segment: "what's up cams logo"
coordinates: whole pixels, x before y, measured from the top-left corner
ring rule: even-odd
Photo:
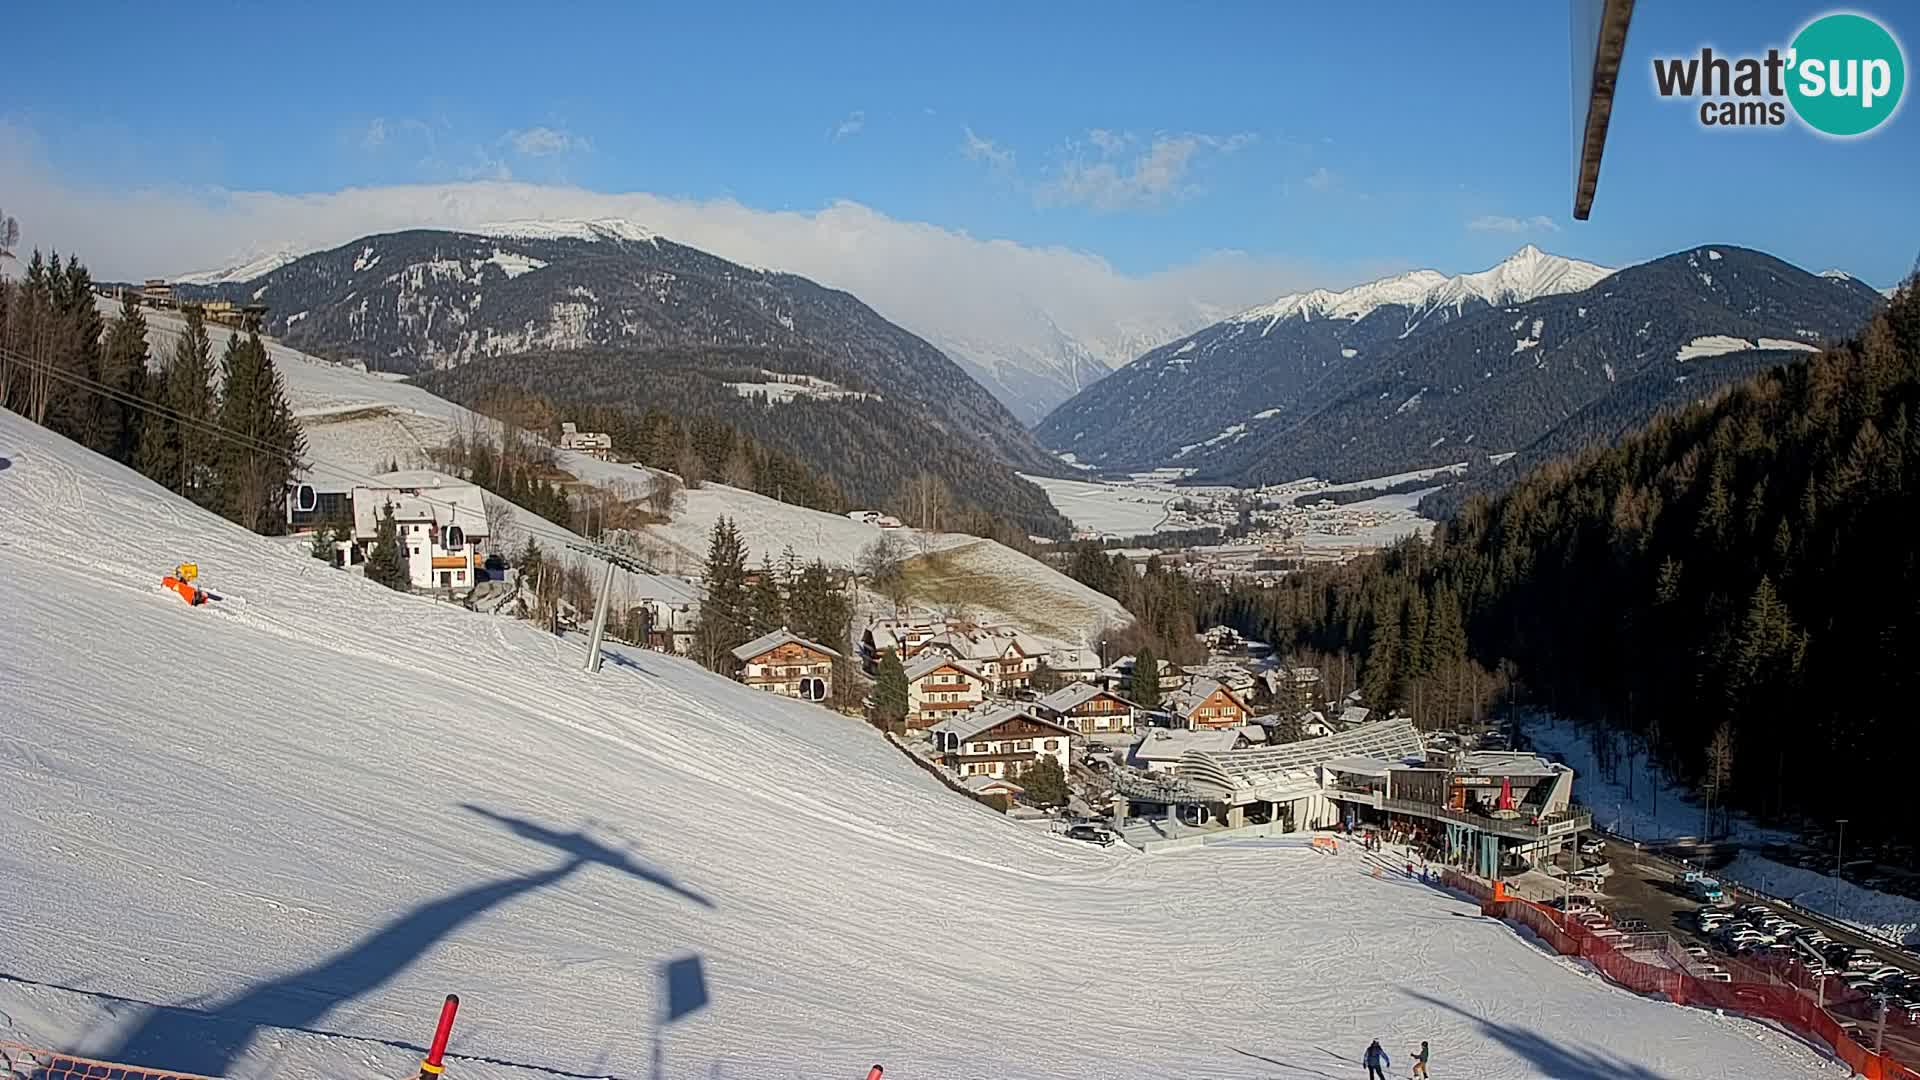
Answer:
[[[1884,125],[1896,113],[1904,91],[1905,61],[1899,41],[1879,22],[1865,15],[1843,12],[1824,15],[1803,26],[1786,49],[1769,48],[1764,56],[1722,56],[1705,47],[1696,55],[1652,59],[1655,88],[1661,98],[1699,99],[1698,120],[1706,127],[1778,127],[1786,124],[1790,113],[1815,132],[1841,139],[1865,135]]]

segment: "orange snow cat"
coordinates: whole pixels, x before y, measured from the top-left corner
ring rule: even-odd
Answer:
[[[164,577],[162,581],[163,586],[175,592],[190,605],[204,604],[207,598],[205,593],[194,584],[198,576],[197,565],[193,563],[183,563],[176,567],[174,572]]]

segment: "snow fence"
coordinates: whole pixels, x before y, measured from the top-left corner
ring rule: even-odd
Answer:
[[[122,1064],[99,1061],[8,1043],[0,1042],[0,1076],[10,1080],[214,1080],[193,1074],[143,1068]]]
[[[1820,1007],[1804,986],[1748,965],[1730,962],[1725,966],[1738,977],[1727,983],[1697,977],[1672,955],[1657,952],[1643,940],[1597,937],[1588,927],[1554,909],[1505,894],[1502,888],[1449,868],[1441,873],[1444,884],[1479,901],[1483,913],[1529,930],[1560,955],[1583,958],[1612,982],[1637,992],[1662,995],[1678,1004],[1713,1009],[1769,1020],[1832,1047],[1837,1058],[1868,1080],[1920,1080],[1920,1073],[1886,1055],[1874,1053],[1849,1035],[1827,1009]]]

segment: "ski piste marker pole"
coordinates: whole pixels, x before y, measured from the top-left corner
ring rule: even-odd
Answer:
[[[458,995],[448,994],[445,998],[433,1041],[426,1057],[420,1065],[419,1080],[436,1080],[444,1071],[443,1058],[459,1003]]]

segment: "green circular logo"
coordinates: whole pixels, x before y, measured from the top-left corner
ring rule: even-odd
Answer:
[[[1879,22],[1851,12],[1825,15],[1806,25],[1792,41],[1787,92],[1796,114],[1810,127],[1829,136],[1850,137],[1865,134],[1885,122],[1896,112],[1904,87],[1904,58],[1899,43]]]

